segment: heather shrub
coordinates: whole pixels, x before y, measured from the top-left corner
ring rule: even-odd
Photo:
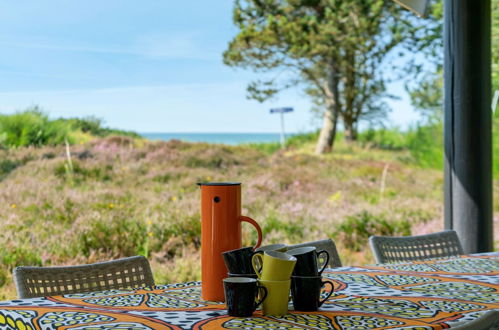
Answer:
[[[88,224],[88,228],[84,228],[81,233],[77,234],[77,240],[73,250],[74,255],[82,254],[88,257],[93,253],[97,252],[101,254],[106,254],[115,257],[122,257],[140,254],[144,254],[145,250],[145,245],[147,238],[147,228],[142,222],[134,219],[118,215],[110,217],[106,222],[101,219],[96,219]]]
[[[238,158],[230,148],[226,147],[216,148],[217,149],[209,148],[204,148],[200,150],[192,150],[196,152],[190,155],[186,158],[184,163],[186,167],[195,168],[199,168],[218,169],[239,164]]]
[[[0,287],[4,286],[6,284],[7,280],[7,270],[2,267],[0,267]]]
[[[112,180],[113,165],[111,164],[91,166],[93,167],[82,165],[79,161],[73,160],[70,163],[66,160],[59,163],[54,169],[54,174],[58,177],[62,179],[69,180],[74,180],[75,183],[81,183],[87,180],[91,180],[100,181],[104,182]]]
[[[8,246],[0,248],[0,257],[2,261],[2,265],[9,270],[13,270],[15,267],[23,265],[38,266],[42,264],[40,256],[37,251],[35,247],[29,247],[29,248],[17,246],[12,246],[8,245]]]
[[[272,212],[265,219],[263,223],[262,234],[265,236],[272,235],[273,231],[281,236],[283,236],[292,241],[300,240],[303,236],[303,225],[294,219],[288,219],[288,221],[283,220],[284,216],[279,216]]]
[[[8,174],[17,168],[21,163],[20,161],[17,161],[9,159],[1,159],[0,162],[0,181],[5,178]]]
[[[360,251],[365,248],[369,237],[373,235],[378,235],[397,236],[410,235],[411,226],[409,222],[405,220],[390,221],[382,215],[376,215],[366,211],[362,211],[362,212],[346,217],[346,220],[339,224],[336,229],[334,235],[350,249],[354,251]]]

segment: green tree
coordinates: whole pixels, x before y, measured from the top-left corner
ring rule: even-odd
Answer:
[[[384,73],[387,57],[396,49],[403,55],[402,47],[406,46],[410,48],[423,47],[432,43],[426,32],[439,27],[431,20],[420,20],[389,0],[236,0],[233,15],[233,19],[239,31],[224,53],[224,63],[231,66],[249,68],[265,74],[262,79],[248,84],[248,96],[261,102],[270,98],[282,90],[300,84],[315,103],[323,109],[323,123],[316,150],[319,154],[332,150],[338,121],[342,120],[347,140],[356,139],[358,121],[383,116],[388,109],[383,100],[386,95],[385,85],[388,78]]]
[[[427,73],[423,76],[416,87],[408,87],[407,90],[411,99],[411,103],[417,111],[419,111],[427,121],[432,123],[441,122],[443,119],[443,72],[441,68],[435,74]]]
[[[407,87],[411,100],[411,102],[415,109],[421,111],[426,117],[435,119],[443,117],[443,72],[441,62],[437,67],[436,73],[425,72],[417,81],[417,83]],[[492,84],[493,92],[499,89],[499,0],[491,0],[492,27],[491,31],[492,41],[491,39]],[[433,38],[436,40],[441,39],[436,43],[441,44],[442,35],[436,29]],[[441,12],[442,2],[436,4],[439,12]],[[439,30],[443,28],[441,26]]]

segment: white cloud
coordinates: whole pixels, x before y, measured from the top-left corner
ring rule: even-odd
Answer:
[[[3,36],[0,42],[1,48],[17,48],[45,50],[64,52],[90,53],[103,54],[116,54],[170,59],[205,60],[220,60],[221,49],[217,49],[205,41],[210,39],[199,32],[177,33],[167,34],[145,34],[140,36],[133,40],[128,44],[99,46],[95,43],[88,45],[83,42],[79,42],[64,40],[56,40],[49,38],[38,38],[30,37],[26,40],[21,42],[15,40],[23,37],[16,38]]]

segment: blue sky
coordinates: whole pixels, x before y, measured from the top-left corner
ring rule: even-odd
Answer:
[[[311,131],[321,123],[310,114],[310,103],[298,89],[285,92],[277,99],[262,104],[245,98],[247,83],[256,77],[252,72],[223,66],[221,55],[231,37],[237,32],[231,21],[233,0],[152,1],[108,0],[65,1],[61,0],[0,0],[0,113],[10,113],[38,104],[52,117],[82,117],[92,115],[103,119],[107,126],[144,132],[275,132],[279,130],[278,116],[268,114],[268,108],[276,106],[293,106],[296,112],[286,115],[286,127],[289,132]],[[390,101],[394,111],[389,115],[393,124],[404,127],[416,121],[419,117],[412,109],[400,82],[389,85],[389,92],[402,98],[398,101]]]

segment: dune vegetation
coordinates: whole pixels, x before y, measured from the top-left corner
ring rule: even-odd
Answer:
[[[139,254],[147,256],[151,262],[157,283],[197,280],[200,276],[200,238],[199,189],[196,183],[202,181],[239,181],[243,183],[243,214],[254,218],[262,226],[265,244],[278,243],[294,243],[330,237],[336,241],[343,263],[347,265],[372,263],[373,259],[367,244],[367,238],[373,234],[397,235],[426,233],[442,229],[443,195],[443,175],[441,170],[417,161],[417,148],[407,148],[412,133],[417,139],[423,139],[424,133],[388,131],[365,131],[356,143],[345,143],[339,137],[334,154],[314,155],[314,134],[296,136],[290,139],[286,150],[279,149],[277,144],[260,144],[237,146],[214,145],[176,141],[155,142],[128,136],[95,137],[86,142],[25,147],[5,147],[0,150],[0,291],[0,300],[15,298],[15,291],[11,277],[12,269],[19,265],[56,265],[86,263]],[[251,226],[243,225],[243,245],[250,245],[256,240]],[[418,148],[431,148],[431,144],[423,144]]]

